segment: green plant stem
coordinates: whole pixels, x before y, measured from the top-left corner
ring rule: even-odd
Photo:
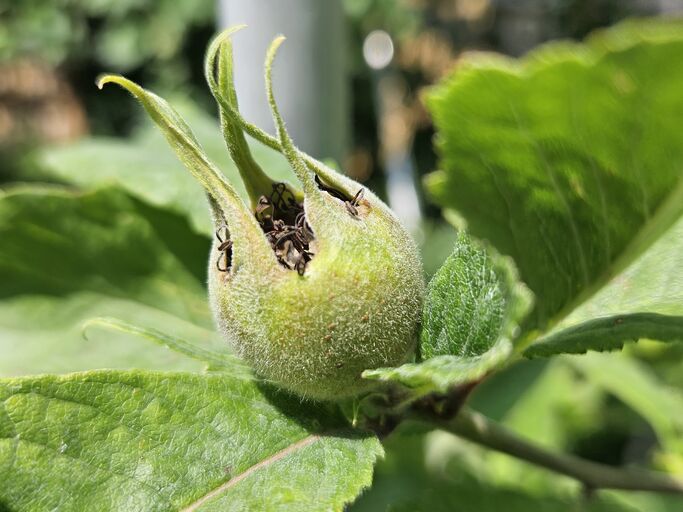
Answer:
[[[554,453],[525,440],[503,426],[468,408],[463,408],[454,419],[441,421],[423,416],[419,417],[463,438],[489,448],[573,478],[583,483],[588,490],[607,489],[615,489],[637,491],[648,491],[683,494],[683,481],[672,478],[666,475],[643,470],[618,468],[591,462],[569,454]]]
[[[220,106],[221,127],[225,141],[231,156],[237,167],[251,202],[252,209],[256,207],[259,199],[262,195],[269,196],[272,191],[273,180],[269,178],[254,159],[247,143],[242,129],[224,109]],[[207,51],[205,59],[205,75],[214,98],[227,102],[238,111],[238,103],[233,78],[233,68],[232,47],[230,36],[245,26],[236,26],[225,31],[213,40]],[[218,65],[216,70],[216,59],[218,59]]]

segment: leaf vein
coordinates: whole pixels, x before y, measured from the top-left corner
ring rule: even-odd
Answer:
[[[238,475],[223,483],[216,488],[210,491],[183,509],[182,512],[194,512],[201,506],[208,501],[222,494],[257,471],[280,460],[296,451],[305,447],[319,440],[320,435],[310,435],[290,445],[268,457],[248,468]]]

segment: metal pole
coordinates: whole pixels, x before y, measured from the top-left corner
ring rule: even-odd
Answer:
[[[319,158],[332,158],[341,163],[347,151],[349,121],[345,20],[341,0],[220,0],[219,21],[222,28],[243,23],[249,27],[234,36],[235,80],[241,110],[247,120],[274,134],[274,128],[266,99],[263,78],[263,63],[268,45],[277,34],[284,34],[287,38],[278,55],[274,70],[274,87],[277,101],[295,144],[307,153]]]

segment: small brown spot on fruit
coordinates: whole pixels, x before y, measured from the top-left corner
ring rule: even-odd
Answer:
[[[366,323],[369,321],[369,316],[366,312],[361,318],[361,322]]]
[[[330,334],[324,336],[324,341],[328,342],[332,340],[332,335]]]
[[[327,328],[329,329],[327,330],[334,331],[336,329],[337,325],[337,323],[333,322],[329,324],[328,324]]]

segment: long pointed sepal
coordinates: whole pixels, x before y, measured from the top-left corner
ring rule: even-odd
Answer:
[[[177,112],[162,98],[120,75],[103,75],[97,79],[97,85],[101,90],[106,83],[114,83],[129,91],[143,106],[151,118],[160,129],[180,160],[215,202],[223,213],[232,238],[234,239],[233,260],[236,266],[254,261],[256,254],[259,261],[276,261],[260,227],[233,187],[226,181],[222,174],[206,156],[199,143],[187,124]]]

